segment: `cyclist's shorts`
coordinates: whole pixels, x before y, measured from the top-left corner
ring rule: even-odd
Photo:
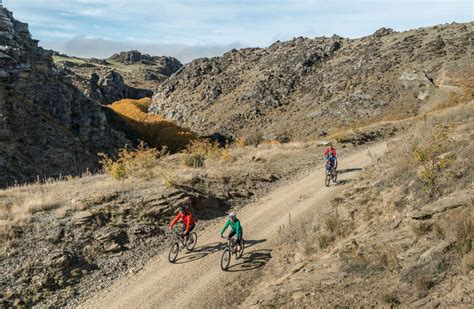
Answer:
[[[182,230],[182,234],[185,236],[189,235],[189,233],[191,233],[195,227],[195,224],[190,224],[189,229],[187,233],[185,233],[186,227],[185,225],[181,225],[183,226]]]
[[[241,231],[241,232],[238,238],[237,237],[237,242],[240,244],[242,240],[243,235],[243,231]],[[233,231],[231,231],[228,236],[230,238],[231,238],[237,234]]]

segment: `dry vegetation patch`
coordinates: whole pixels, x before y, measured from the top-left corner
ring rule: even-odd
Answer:
[[[174,123],[158,115],[148,113],[148,108],[151,103],[151,98],[144,98],[139,100],[126,99],[113,103],[109,107],[121,116],[129,126],[135,130],[150,146],[160,149],[165,147],[172,152],[178,151],[183,149],[188,145],[190,141],[196,138],[194,134],[187,130],[178,126]]]

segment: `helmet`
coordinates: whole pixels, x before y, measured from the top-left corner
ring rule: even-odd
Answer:
[[[185,208],[181,206],[179,207],[178,208],[178,212],[184,213],[185,212]]]
[[[236,215],[235,211],[231,211],[228,213],[228,217],[233,220],[236,218]]]
[[[333,145],[332,142],[328,142],[327,146],[328,145],[330,147],[334,146]]]

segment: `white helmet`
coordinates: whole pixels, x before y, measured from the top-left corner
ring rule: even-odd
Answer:
[[[235,219],[236,215],[235,211],[231,211],[229,212],[228,213],[228,217],[231,219]]]

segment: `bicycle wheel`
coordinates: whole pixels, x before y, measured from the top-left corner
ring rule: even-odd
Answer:
[[[239,252],[237,252],[237,258],[241,258],[244,252],[245,246],[245,242],[243,238],[242,239],[241,244],[241,248]]]
[[[176,241],[170,248],[169,254],[168,256],[169,262],[174,263],[176,259],[179,252],[179,245]]]
[[[335,170],[333,171],[333,175],[332,179],[335,184],[337,181],[337,171]]]
[[[221,269],[224,271],[226,271],[228,268],[230,264],[231,258],[231,250],[230,252],[229,248],[225,248],[222,254],[221,261]]]
[[[328,187],[329,187],[331,179],[331,176],[330,175],[326,175],[325,181],[325,185]]]
[[[189,234],[188,237],[186,244],[186,248],[188,251],[192,251],[195,247],[197,242],[197,234],[194,232],[193,232]]]

